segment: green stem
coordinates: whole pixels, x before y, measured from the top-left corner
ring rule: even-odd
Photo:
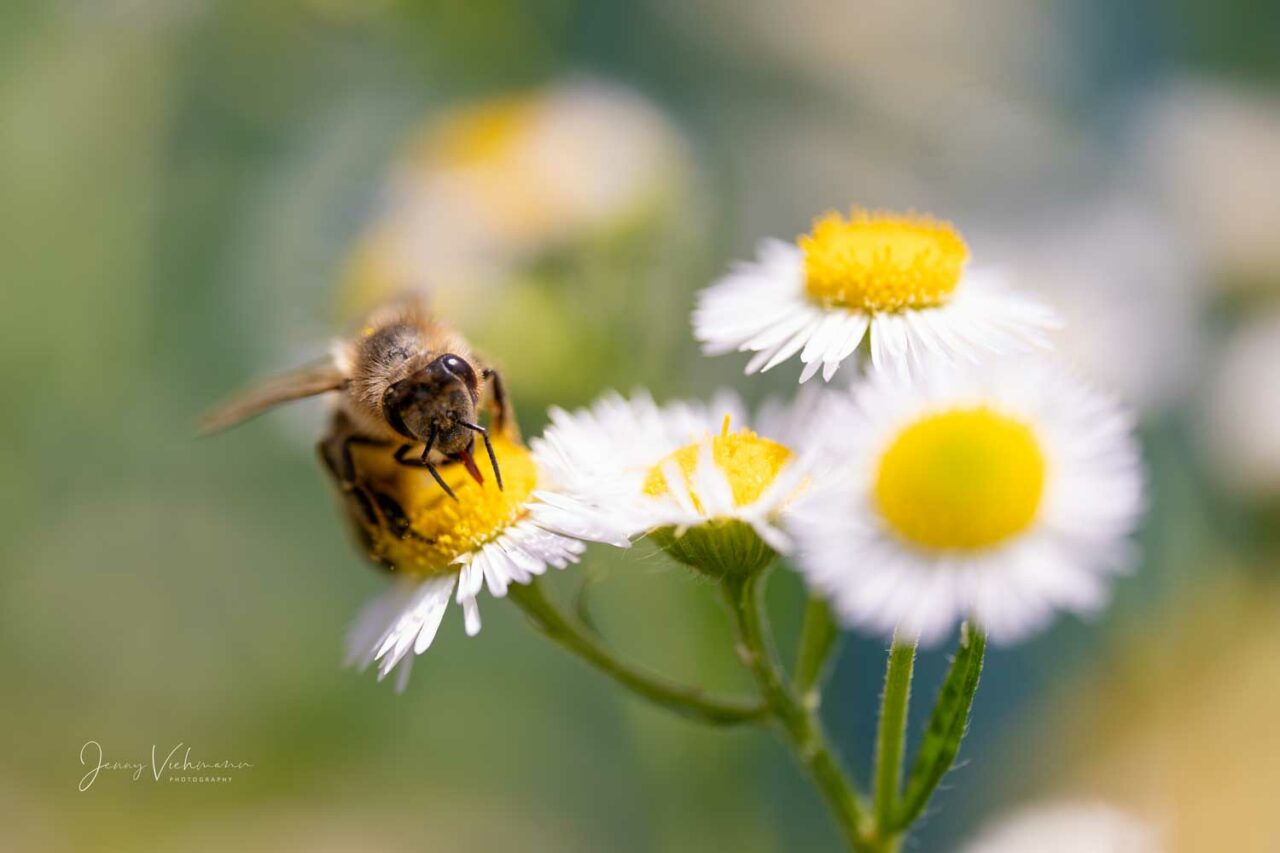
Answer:
[[[807,707],[816,709],[821,703],[821,684],[828,666],[831,654],[839,637],[839,633],[827,602],[819,597],[813,596],[808,600],[802,625],[794,677],[795,687]]]
[[[658,705],[690,718],[714,725],[725,726],[758,721],[768,712],[764,705],[710,696],[700,689],[679,685],[618,661],[595,637],[564,614],[549,599],[536,579],[528,585],[513,584],[509,588],[509,596],[526,614],[544,635],[638,695]]]
[[[895,636],[889,653],[878,728],[874,775],[874,806],[881,849],[894,850],[899,845],[891,828],[894,824],[900,791],[907,719],[916,647],[915,642],[903,643]]]
[[[796,758],[807,771],[826,802],[850,848],[859,851],[873,850],[864,838],[863,815],[864,808],[856,791],[844,772],[828,742],[815,709],[807,708],[788,686],[772,649],[763,611],[762,592],[764,572],[756,572],[743,577],[725,578],[724,588],[740,637],[740,655],[758,683],[770,711],[779,724],[785,739]]]

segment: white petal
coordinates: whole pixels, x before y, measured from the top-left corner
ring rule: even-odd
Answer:
[[[465,632],[469,637],[473,637],[478,634],[481,629],[481,622],[478,605],[475,598],[466,598],[461,601],[464,615],[464,622]]]
[[[379,662],[379,679],[383,678],[413,648],[415,655],[427,649],[433,640],[443,617],[451,594],[457,579],[455,575],[443,575],[426,579],[417,583],[407,601],[389,626],[373,657]]]

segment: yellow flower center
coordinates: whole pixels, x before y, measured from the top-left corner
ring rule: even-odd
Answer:
[[[508,155],[537,115],[538,101],[533,95],[496,98],[454,110],[429,129],[418,149],[418,160],[433,167],[464,169],[495,164]]]
[[[493,443],[503,477],[504,489],[500,491],[481,447],[476,462],[486,482],[478,485],[459,462],[437,466],[440,473],[458,497],[456,501],[450,498],[424,469],[399,466],[385,448],[357,448],[356,467],[372,486],[398,501],[410,523],[410,532],[402,538],[382,529],[375,533],[373,547],[375,554],[392,562],[398,570],[411,575],[428,575],[458,571],[454,560],[487,544],[525,515],[528,498],[536,486],[538,471],[529,450],[505,437],[494,436]]]
[[[823,306],[877,312],[944,305],[957,286],[969,250],[958,232],[948,223],[921,216],[900,216],[854,209],[847,219],[833,212],[815,220],[811,234],[801,236],[797,241],[804,254],[805,284],[809,298]]]
[[[712,459],[724,474],[730,486],[735,504],[742,507],[756,501],[776,477],[783,466],[793,455],[788,448],[774,441],[761,437],[747,429],[729,432],[729,420],[727,416],[721,434],[712,439]],[[663,469],[669,460],[673,460],[682,472],[685,486],[699,512],[704,512],[702,501],[692,487],[692,478],[702,446],[702,442],[695,442],[674,451],[649,470],[644,485],[644,493],[656,497],[670,493]]]
[[[931,549],[973,551],[996,545],[1029,527],[1036,515],[1043,495],[1046,467],[1040,444],[1031,429],[1021,422],[983,407],[949,411],[925,417],[904,428],[881,458],[874,486],[874,499],[878,510],[896,534],[908,542]]]

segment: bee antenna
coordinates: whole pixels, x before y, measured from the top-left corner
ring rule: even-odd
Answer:
[[[489,433],[484,427],[474,423],[462,422],[462,426],[480,434],[483,440],[499,490],[503,490],[503,483],[495,452],[492,445]]]

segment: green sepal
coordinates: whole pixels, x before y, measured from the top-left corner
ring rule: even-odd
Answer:
[[[736,520],[711,520],[687,529],[679,534],[674,527],[657,528],[649,534],[673,559],[713,578],[720,579],[732,576],[743,577],[757,573],[767,567],[776,556],[775,551],[765,543],[749,524]]]

